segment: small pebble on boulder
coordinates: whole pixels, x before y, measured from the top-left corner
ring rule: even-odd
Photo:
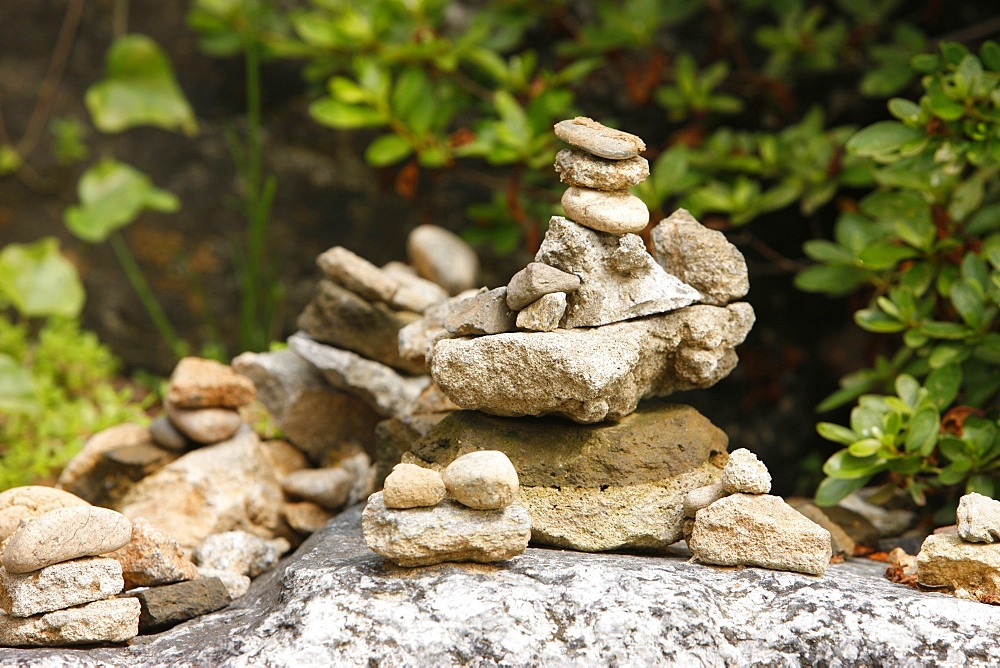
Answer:
[[[448,332],[463,336],[489,335],[512,331],[516,328],[516,313],[508,306],[506,286],[484,292],[455,304],[444,320],[444,325]]]
[[[516,323],[518,328],[534,331],[548,332],[556,330],[566,312],[568,303],[566,292],[555,292],[544,295],[518,312]]]
[[[970,493],[960,498],[956,515],[959,536],[967,542],[982,543],[994,543],[1000,541],[1000,501],[977,493]]]
[[[479,510],[491,510],[504,508],[512,503],[516,498],[519,486],[517,473],[509,458],[503,452],[493,450],[472,452],[458,457],[444,469],[442,476],[449,497],[467,507]]]
[[[949,587],[965,597],[993,604],[1000,603],[1000,543],[974,543],[966,541],[957,535],[938,534],[926,537],[917,556],[918,579],[921,584],[930,587]]]
[[[610,128],[588,117],[577,117],[573,119],[561,121],[553,126],[556,136],[567,143],[593,155],[613,160],[623,160],[635,157],[646,148],[643,140],[636,135]]]
[[[771,488],[771,477],[765,465],[749,450],[741,448],[730,453],[728,461],[724,469],[721,482],[724,489],[727,493],[767,494]]]
[[[391,473],[387,476],[384,482],[383,497],[386,508],[395,509],[403,509],[434,506],[441,502],[446,497],[446,489],[445,484],[440,473],[432,469],[428,469],[414,464],[401,463],[394,466]]]
[[[710,505],[716,501],[728,495],[721,483],[717,483],[696,488],[690,491],[685,495],[683,503],[684,512],[684,516],[688,518],[694,518],[698,511]]]
[[[519,310],[530,304],[546,294],[560,292],[565,293],[572,292],[580,286],[581,280],[577,275],[560,270],[543,263],[532,262],[512,276],[507,286],[506,299],[508,306],[513,310]]]
[[[73,506],[50,511],[23,525],[8,539],[2,557],[2,565],[11,573],[26,573],[54,564],[82,557],[104,554],[121,548],[130,540],[132,529],[130,520],[120,513],[109,509],[89,506]]]

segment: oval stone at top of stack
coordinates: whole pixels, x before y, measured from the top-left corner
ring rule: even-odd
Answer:
[[[573,119],[561,121],[554,126],[554,132],[558,138],[593,155],[613,160],[623,160],[635,157],[646,148],[642,139],[635,135],[610,128],[588,117],[577,117]]]
[[[8,539],[0,561],[9,573],[24,573],[34,571],[56,563],[87,556],[94,556],[117,550],[129,542],[132,532],[132,525],[128,518],[114,510],[90,506],[71,506],[50,511],[23,525]]]
[[[554,165],[561,181],[567,185],[606,191],[616,191],[625,190],[646,180],[649,175],[649,165],[647,160],[640,156],[619,160],[610,160],[594,156],[583,151],[564,149],[557,153]]]
[[[22,520],[29,520],[55,509],[65,507],[90,505],[87,501],[69,492],[46,486],[25,486],[13,488],[0,492],[0,543],[15,532]]]

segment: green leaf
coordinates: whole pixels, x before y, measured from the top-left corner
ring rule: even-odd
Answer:
[[[950,300],[958,313],[969,327],[976,328],[982,323],[984,312],[984,306],[980,292],[967,280],[961,280],[952,284],[949,293]]]
[[[853,456],[863,458],[876,454],[881,449],[882,445],[881,440],[874,438],[866,438],[852,443],[848,448],[848,452]]]
[[[821,422],[816,425],[816,432],[824,439],[845,445],[850,445],[861,438],[855,432],[838,424],[826,422]]]
[[[937,479],[938,484],[944,486],[949,486],[960,482],[966,478],[971,467],[971,462],[954,462],[942,470]]]
[[[362,105],[347,104],[329,97],[325,97],[315,101],[309,107],[310,115],[319,123],[338,129],[354,129],[384,125],[387,121],[385,114],[373,107]]]
[[[826,507],[835,505],[844,498],[864,486],[871,477],[864,477],[853,479],[846,479],[827,477],[819,484],[815,497],[815,501],[816,505]]]
[[[80,239],[93,243],[101,242],[114,231],[129,224],[146,208],[163,212],[174,212],[180,207],[179,200],[169,192],[156,188],[147,175],[126,164],[110,159],[106,159],[87,170],[82,176],[78,186],[78,192],[81,204],[67,209],[64,216],[68,229]]]
[[[966,466],[971,468],[973,462],[974,454],[969,444],[957,438],[950,436],[943,436],[938,443],[938,451],[950,461]]]
[[[909,456],[900,456],[889,460],[887,464],[888,470],[904,476],[913,475],[921,471],[924,466],[923,458],[919,455],[911,455]]]
[[[77,317],[82,309],[85,297],[83,286],[75,267],[60,253],[58,240],[53,237],[46,237],[30,244],[7,244],[0,253],[0,294],[6,297],[22,315],[29,317],[63,316],[73,318]]]
[[[921,109],[919,105],[909,100],[902,98],[892,98],[888,104],[888,109],[893,116],[904,122],[915,123],[919,122],[921,115]]]
[[[842,265],[817,265],[808,267],[800,272],[795,276],[794,283],[797,289],[808,292],[821,292],[836,296],[848,294],[868,280],[868,274],[863,270],[854,267]]]
[[[959,183],[953,192],[948,207],[948,212],[952,219],[959,222],[963,221],[970,215],[979,209],[985,194],[985,186],[984,179],[977,174]]]
[[[7,354],[0,353],[0,413],[36,413],[40,408],[37,396],[37,387],[34,379],[29,371]]]
[[[996,487],[994,479],[987,475],[983,474],[975,474],[969,477],[966,486],[966,494],[977,493],[993,498]]]
[[[933,451],[937,441],[940,424],[938,412],[932,408],[925,408],[916,412],[911,419],[905,441],[905,451],[915,453],[923,457],[929,456]]]
[[[15,148],[6,144],[0,144],[0,176],[17,172],[20,168],[23,161],[20,155]]]
[[[845,479],[853,479],[869,477],[885,469],[886,459],[874,456],[857,458],[846,450],[841,450],[830,457],[824,465],[823,472],[830,477]]]
[[[127,35],[117,39],[109,49],[106,62],[106,78],[90,87],[85,95],[85,102],[95,125],[104,132],[119,132],[135,126],[150,125],[170,130],[180,130],[189,136],[197,133],[197,123],[191,108],[175,79],[168,57],[152,39],[143,35]]]
[[[965,326],[959,323],[935,321],[926,321],[919,324],[920,331],[933,338],[957,340],[966,338],[970,332]]]
[[[984,66],[988,69],[995,71],[1000,71],[1000,44],[992,40],[987,40],[980,46],[980,57]]]
[[[949,363],[932,370],[925,380],[925,386],[932,400],[939,410],[951,405],[958,393],[962,379],[962,373],[961,366],[956,363]]]
[[[898,375],[894,383],[896,392],[899,397],[905,403],[907,407],[912,408],[916,405],[920,388],[919,384],[913,376],[904,373]]]
[[[877,158],[889,153],[897,151],[907,143],[923,137],[924,133],[920,130],[906,126],[896,121],[880,121],[857,132],[847,141],[846,147],[848,151],[856,155]]]
[[[857,324],[865,330],[877,333],[897,333],[906,329],[906,324],[888,315],[876,307],[857,310],[854,315],[854,319]]]
[[[366,150],[365,158],[368,163],[377,167],[386,166],[397,162],[409,156],[414,149],[405,138],[395,134],[385,134],[373,140]]]
[[[912,247],[895,244],[889,241],[881,241],[870,246],[862,252],[858,258],[862,266],[873,271],[881,271],[894,268],[900,261],[918,256],[919,252]]]

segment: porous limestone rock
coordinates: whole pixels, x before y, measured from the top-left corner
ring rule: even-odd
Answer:
[[[1000,543],[971,543],[956,535],[930,535],[925,539],[917,556],[918,577],[920,584],[931,587],[948,587],[963,597],[994,604],[1000,603]]]
[[[721,232],[709,229],[700,223],[686,210],[679,209],[655,226],[651,233],[653,253],[657,261],[665,270],[701,293],[703,303],[722,306],[745,296],[749,290],[748,270],[743,255]]]
[[[278,351],[261,353],[245,352],[233,360],[233,368],[251,378],[257,386],[257,394],[281,429],[283,436],[308,455],[314,463],[321,463],[330,454],[336,454],[342,451],[344,443],[352,440],[369,449],[374,447],[374,427],[382,417],[368,403],[357,397],[332,388],[326,381],[318,369],[290,349],[283,349]]]
[[[446,497],[446,488],[440,473],[434,470],[407,463],[400,463],[395,465],[389,475],[385,478],[383,490],[383,500],[386,507],[392,509],[402,509],[434,506],[441,502]]]
[[[641,232],[649,224],[649,211],[644,202],[626,190],[609,192],[572,186],[563,193],[561,202],[567,218],[590,229],[615,235]]]
[[[554,125],[554,132],[558,138],[593,155],[613,160],[624,160],[635,157],[646,148],[642,139],[635,135],[608,127],[588,117],[575,117],[574,119],[561,121]]]
[[[32,572],[19,574],[9,572],[4,568],[0,568],[0,609],[13,617],[27,617],[114,597],[122,591],[124,586],[121,565],[113,559],[101,557],[89,557],[53,564]]]
[[[721,483],[726,493],[767,494],[771,488],[771,477],[765,465],[759,460],[755,454],[744,448],[740,448],[731,452],[723,472]]]
[[[701,296],[699,292],[663,270],[646,251],[641,239],[632,235],[621,236],[593,230],[560,216],[554,216],[534,260],[580,277],[580,287],[568,296],[567,312],[562,326],[568,328],[598,326],[647,315],[664,313],[678,309],[698,301]]]
[[[290,547],[288,541],[282,538],[266,540],[244,531],[228,531],[207,536],[194,550],[193,557],[199,569],[205,568],[235,572],[253,578],[273,566]]]
[[[444,319],[444,326],[449,333],[462,336],[469,335],[486,335],[512,331],[516,328],[516,314],[507,304],[507,287],[501,287],[482,292],[474,296],[456,303],[452,306]]]
[[[475,290],[466,290],[426,310],[420,319],[402,328],[399,332],[397,341],[401,358],[405,359],[411,362],[423,364],[426,370],[427,358],[436,342],[446,338],[452,338],[457,335],[449,332],[445,325],[446,318],[461,302],[487,291],[483,288]]]
[[[482,450],[461,455],[449,464],[441,474],[449,497],[467,507],[479,510],[496,510],[501,509],[513,503],[517,495],[519,485],[517,473],[509,458],[502,452],[494,450]]]
[[[124,446],[151,442],[150,430],[142,425],[131,423],[124,423],[103,430],[95,434],[88,439],[79,453],[64,467],[57,481],[57,487],[85,499],[87,494],[93,493],[92,485],[95,479],[94,470],[102,465],[104,453]]]
[[[128,543],[133,528],[128,518],[113,510],[88,505],[59,508],[49,511],[22,525],[7,539],[0,562],[9,573],[25,573],[43,568],[50,565],[82,557],[99,555],[116,550]]]
[[[198,570],[194,563],[185,555],[175,538],[168,533],[151,525],[148,521],[140,517],[132,522],[133,529],[131,538],[126,545],[106,555],[120,563],[126,589],[144,586],[154,586],[198,578]]]
[[[135,598],[121,600],[134,600],[141,610],[138,618],[139,628],[145,634],[164,630],[179,623],[220,609],[229,604],[232,600],[224,584],[219,578],[211,577],[141,590],[131,594]]]
[[[1000,501],[991,498],[977,493],[971,493],[961,497],[956,513],[958,532],[962,539],[969,542],[982,543],[993,543],[1000,540]]]
[[[0,647],[51,647],[105,643],[122,643],[138,635],[140,606],[139,602],[131,597],[96,601],[85,605],[51,612],[43,615],[22,618],[0,615]],[[74,665],[72,661],[61,665]]]
[[[795,510],[778,497],[765,494],[738,494],[727,496],[698,511],[688,544],[696,560],[702,563],[726,566],[747,565],[819,575],[825,573],[832,555],[830,533]]]
[[[164,408],[169,418],[175,427],[191,440],[201,444],[210,444],[220,442],[230,438],[234,435],[243,423],[243,418],[237,410],[224,408],[211,408],[183,409],[165,401]]]
[[[362,357],[356,354],[319,343],[301,333],[291,335],[288,341],[292,350],[317,368],[331,385],[363,400],[382,416],[393,417],[408,414],[410,406],[427,386],[431,380],[426,377],[404,377],[386,365]]]
[[[506,300],[509,307],[514,310],[520,310],[545,295],[551,293],[567,293],[572,292],[578,288],[581,282],[579,277],[539,262],[532,262],[512,276],[507,286]]]
[[[560,322],[565,314],[567,307],[567,295],[563,292],[556,292],[543,295],[535,301],[522,309],[517,315],[516,324],[518,328],[536,331],[552,331],[558,328]]]
[[[195,357],[184,357],[176,365],[171,375],[167,391],[166,400],[176,406],[185,409],[220,407],[236,409],[249,403],[254,398],[255,388],[250,379],[237,373],[229,366],[213,360]]]
[[[449,561],[468,561],[486,563],[508,560],[523,553],[531,537],[531,523],[528,513],[519,504],[511,504],[502,509],[489,511],[475,510],[447,500],[436,506],[401,510],[385,508],[381,492],[377,492],[370,497],[362,517],[364,540],[372,551],[400,566],[410,567],[431,565]]]
[[[606,191],[619,191],[626,190],[648,178],[649,174],[649,162],[640,156],[622,160],[610,160],[594,156],[583,151],[568,149],[563,149],[557,153],[554,166],[559,175],[560,181],[568,185]]]
[[[425,224],[416,227],[407,237],[407,254],[419,275],[440,285],[451,295],[456,295],[475,286],[479,270],[479,258],[475,251],[459,236],[441,227]]]
[[[666,314],[588,329],[557,330],[552,332],[508,333],[483,337],[440,340],[434,347],[431,362],[431,376],[447,396],[458,406],[504,416],[559,414],[581,423],[618,419],[634,411],[640,399],[666,395],[676,391],[709,387],[728,375],[738,362],[734,347],[743,341],[754,321],[753,309],[742,301],[722,308],[702,304]]]
[[[51,510],[73,506],[84,506],[89,505],[87,501],[69,492],[50,487],[37,485],[10,488],[0,493],[0,544],[18,528],[20,521],[33,519]]]

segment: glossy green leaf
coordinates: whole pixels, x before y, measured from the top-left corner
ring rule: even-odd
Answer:
[[[920,324],[920,330],[929,336],[933,338],[958,340],[966,338],[969,334],[969,330],[963,325],[959,323],[935,321],[927,321]]]
[[[861,438],[855,432],[838,424],[826,422],[821,422],[816,425],[816,432],[822,437],[827,440],[845,445],[850,445]]]
[[[945,467],[938,476],[937,480],[938,484],[945,486],[952,485],[962,481],[966,478],[971,467],[971,462],[954,462]]]
[[[895,457],[888,460],[886,468],[890,471],[900,475],[907,476],[916,474],[923,470],[924,464],[922,455],[912,455]]]
[[[409,156],[414,149],[405,138],[395,134],[385,134],[373,140],[366,150],[365,158],[368,163],[377,167],[386,166],[397,162]]]
[[[319,123],[337,129],[354,129],[384,125],[387,121],[386,115],[372,106],[349,104],[327,97],[314,101],[309,108],[310,115]]]
[[[985,194],[985,185],[984,180],[978,174],[960,182],[953,192],[948,207],[948,212],[952,219],[961,222],[981,207]]]
[[[869,275],[864,271],[851,266],[835,265],[817,265],[808,267],[797,274],[794,280],[795,287],[800,290],[808,292],[820,292],[835,295],[843,295],[851,292],[860,285],[867,281]]]
[[[966,280],[962,280],[953,283],[949,292],[949,297],[955,309],[969,327],[977,328],[982,321],[984,313],[984,305],[979,291]]]
[[[856,311],[854,315],[854,320],[859,326],[868,331],[879,333],[895,333],[900,332],[906,329],[906,324],[876,308],[868,308]]]
[[[857,458],[846,450],[841,450],[830,457],[824,465],[823,472],[830,477],[845,479],[854,479],[871,476],[885,469],[886,459],[874,456]]]
[[[21,314],[27,317],[48,317],[52,316],[77,317],[82,309],[85,298],[84,288],[74,265],[61,254],[58,240],[53,237],[45,237],[31,244],[7,244],[0,252],[0,295],[8,299]]]
[[[923,131],[909,127],[897,121],[881,121],[865,128],[853,135],[848,141],[846,145],[847,150],[855,155],[871,157],[879,157],[898,150],[906,143],[923,137]]]
[[[900,261],[918,256],[919,252],[912,247],[895,244],[888,241],[882,241],[871,245],[862,252],[858,258],[861,265],[868,269],[875,271],[880,271],[894,268]]]
[[[951,405],[956,397],[962,382],[962,373],[961,366],[956,363],[949,363],[932,370],[925,380],[924,385],[935,405],[941,410]]]
[[[937,441],[940,422],[938,412],[931,408],[925,408],[916,412],[911,419],[905,441],[905,451],[915,453],[923,457],[929,456],[933,451]]]
[[[960,439],[950,436],[942,436],[939,440],[937,448],[940,453],[950,461],[963,464],[971,467],[975,454],[970,445]]]
[[[966,486],[966,494],[976,493],[993,498],[997,487],[993,478],[985,474],[974,474],[969,477]]]
[[[888,104],[888,108],[891,114],[901,121],[912,124],[919,122],[922,114],[920,106],[912,101],[902,98],[892,98]]]
[[[34,379],[29,371],[7,354],[0,353],[0,413],[14,414],[19,413],[36,413],[40,408],[37,396],[37,387]]]
[[[876,454],[882,447],[882,443],[879,439],[873,438],[867,438],[855,442],[849,445],[848,451],[853,457],[864,458]]]
[[[827,477],[820,484],[817,489],[815,497],[815,503],[819,506],[827,507],[835,505],[847,496],[861,488],[867,483],[871,476],[852,479],[847,479]]]
[[[157,43],[147,36],[134,34],[118,38],[109,49],[106,62],[106,78],[90,87],[86,93],[85,102],[95,125],[104,132],[120,132],[136,126],[150,125],[171,130],[180,130],[189,136],[197,133],[197,123],[191,108],[175,79],[169,59]]]
[[[895,380],[894,387],[897,394],[903,401],[905,405],[911,408],[916,405],[920,387],[918,381],[911,375],[903,373],[898,375]]]

